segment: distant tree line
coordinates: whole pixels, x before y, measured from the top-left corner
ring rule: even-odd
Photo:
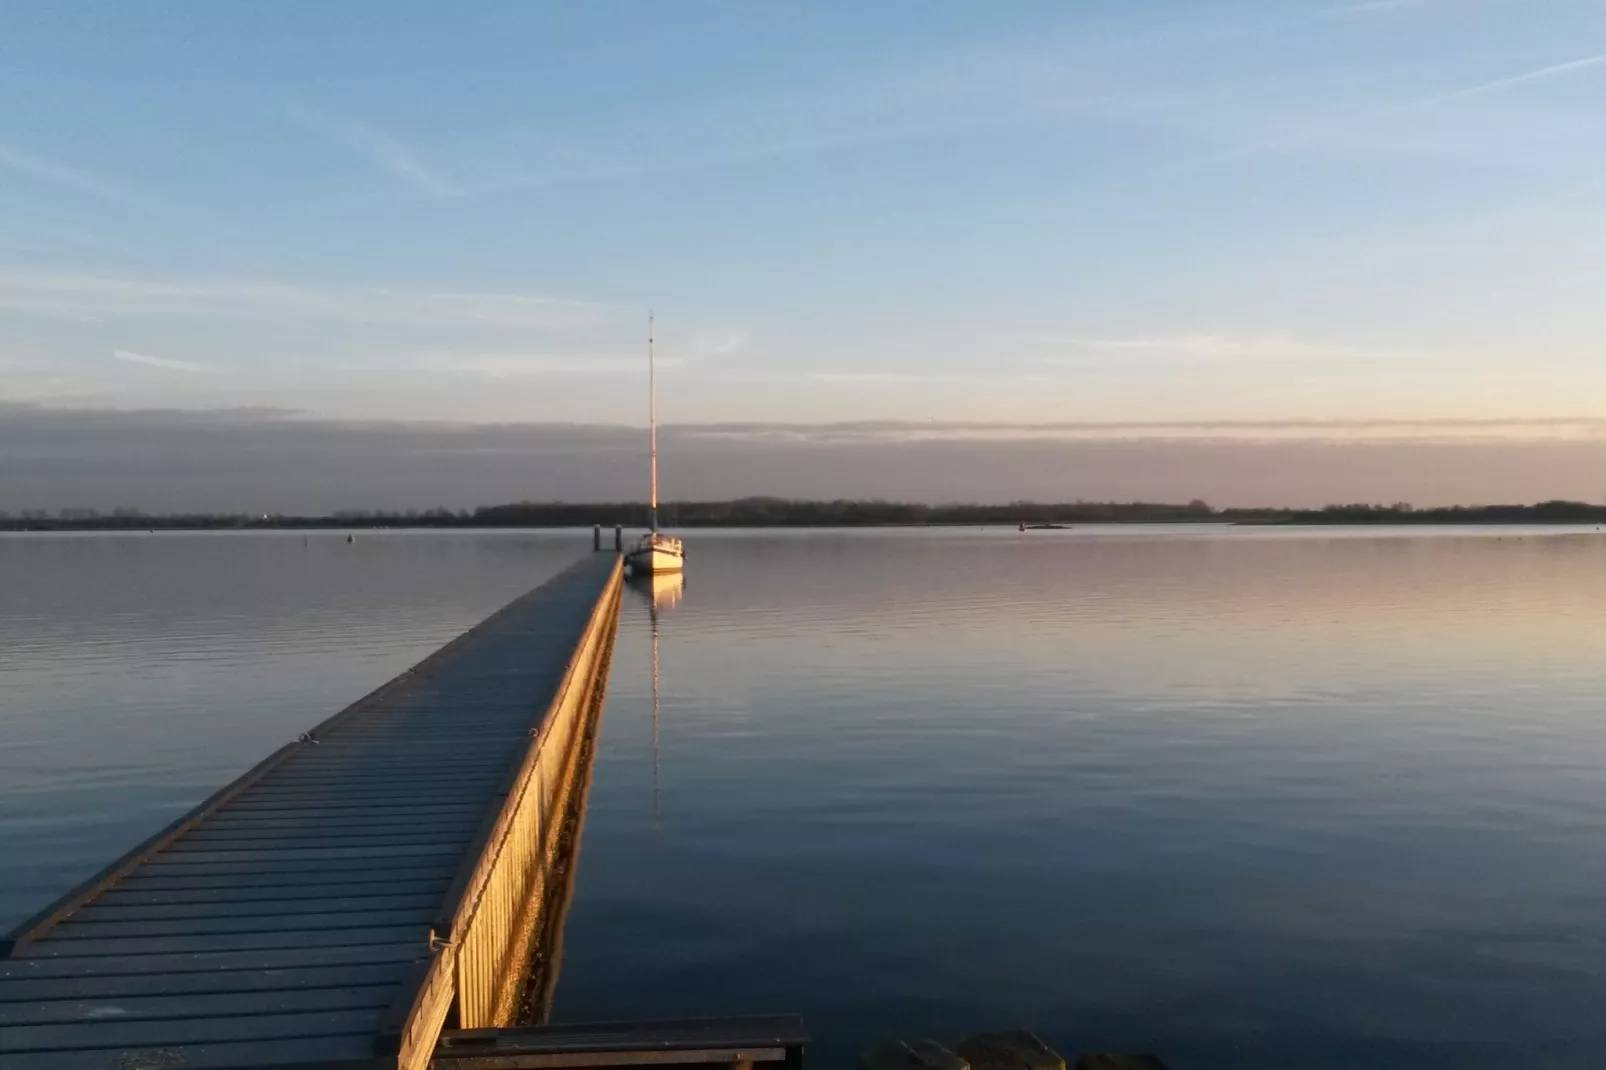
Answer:
[[[1093,522],[1160,522],[1210,520],[1216,516],[1207,504],[1172,505],[1156,503],[1089,503],[931,504],[877,500],[801,500],[754,496],[731,501],[663,503],[658,511],[661,524],[676,527],[841,527]],[[642,526],[647,522],[647,507],[640,503],[571,506],[546,503],[519,503],[481,508],[474,513],[476,521],[496,525],[528,526],[555,523],[594,523]],[[555,520],[559,515],[573,520]]]
[[[1406,503],[1331,505],[1321,509],[1240,508],[1216,510],[1199,499],[1186,504],[1101,502],[978,504],[930,504],[873,500],[824,501],[757,497],[719,502],[671,502],[659,507],[660,523],[670,527],[847,527],[948,525],[1143,523],[1342,524],[1606,523],[1606,506],[1572,501],[1549,501],[1531,505],[1460,506],[1417,510]],[[345,510],[318,517],[262,513],[148,515],[134,507],[122,507],[105,514],[93,509],[25,510],[15,515],[0,510],[0,530],[278,529],[418,527],[447,528],[646,526],[648,515],[646,503],[521,502],[458,510],[441,507],[422,510]]]
[[[1534,523],[1606,523],[1606,506],[1574,501],[1554,500],[1530,505],[1459,506],[1419,509],[1407,503],[1388,505],[1355,504],[1333,505],[1311,510],[1255,509],[1223,510],[1219,517],[1239,523],[1349,524],[1511,524]]]

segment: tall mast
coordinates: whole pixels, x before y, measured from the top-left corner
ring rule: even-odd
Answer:
[[[650,459],[651,469],[649,523],[651,531],[656,532],[658,527],[657,515],[658,495],[658,486],[656,440],[656,402],[655,379],[654,342],[653,334],[654,314],[649,310],[649,393]]]

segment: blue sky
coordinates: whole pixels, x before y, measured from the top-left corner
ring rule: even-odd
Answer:
[[[1144,422],[1228,433],[1253,421],[1443,433],[1469,424],[1516,435],[1603,433],[1564,421],[1606,414],[1606,8],[1594,0],[911,3],[322,4],[7,3],[0,11],[0,400],[64,407],[282,407],[335,418],[642,422],[644,313],[658,309],[664,414],[677,421]]]

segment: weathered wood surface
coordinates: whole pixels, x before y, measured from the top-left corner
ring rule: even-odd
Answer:
[[[525,772],[571,688],[596,689],[583,673],[606,671],[594,648],[612,640],[620,577],[617,557],[599,554],[577,564],[266,760],[191,813],[15,930],[0,947],[0,1050],[6,1070],[143,1070],[300,1064],[397,1066],[404,1028],[417,1044],[429,1027],[415,1021],[425,980],[440,988],[441,924],[465,913],[463,897]]]
[[[801,1066],[803,1051],[811,1039],[802,1021],[796,1014],[731,1018],[564,1024],[478,1030],[453,1030],[442,1035],[430,1070],[534,1070],[560,1067],[721,1065],[732,1066],[781,1062],[793,1068]]]

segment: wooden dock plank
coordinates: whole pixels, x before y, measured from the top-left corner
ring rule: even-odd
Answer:
[[[355,791],[402,785],[433,795],[443,789],[474,786],[498,779],[495,774],[499,769],[486,768],[491,765],[502,767],[510,754],[495,758],[487,758],[484,765],[474,767],[420,770],[414,771],[405,768],[387,769],[377,768],[360,772],[349,772],[335,768],[324,770],[314,769],[273,777],[269,782],[254,789],[253,794],[259,796],[281,791],[329,790],[330,782],[338,778],[341,788]]]
[[[47,1008],[59,1001],[96,1001],[138,997],[177,996],[216,996],[234,993],[258,996],[274,992],[329,990],[357,987],[394,985],[399,965],[396,961],[342,965],[282,967],[256,970],[212,971],[66,977],[32,977],[20,980],[0,980],[0,1006],[6,1013],[25,1014],[31,1008]]]
[[[22,1026],[0,1028],[0,1049],[9,1056],[20,1052],[92,1048],[130,1048],[158,1044],[170,1046],[269,1039],[287,1036],[308,1037],[357,1033],[373,1029],[377,1023],[378,1009],[368,1008],[281,1014],[257,1014],[222,1017],[199,1016],[126,1022],[116,1019],[78,1023]]]
[[[432,764],[372,763],[356,767],[318,766],[307,768],[286,767],[253,790],[260,791],[269,790],[277,786],[327,782],[337,775],[343,784],[362,785],[373,783],[393,783],[396,776],[406,776],[408,784],[458,783],[494,779],[501,770],[488,764],[495,759],[487,758],[476,764],[444,767]]]
[[[334,806],[357,810],[417,804],[421,798],[436,799],[444,805],[466,805],[485,802],[488,785],[481,791],[450,790],[425,794],[387,788],[382,791],[366,791],[359,788],[337,788],[312,791],[293,789],[261,793],[239,803],[240,812],[247,814],[265,810]]]
[[[438,745],[426,740],[367,744],[360,758],[354,758],[351,751],[342,747],[341,742],[354,734],[378,727],[378,722],[371,719],[361,724],[352,724],[327,730],[317,737],[313,747],[302,750],[286,762],[290,768],[304,768],[355,761],[423,761],[438,765],[471,764],[500,752],[517,739],[517,732],[505,730],[492,736],[468,738],[457,741],[451,751],[442,753]]]
[[[393,926],[427,926],[438,903],[426,903],[419,907],[392,909],[362,907],[349,911],[318,910],[264,915],[221,914],[150,919],[118,915],[114,920],[84,920],[81,912],[58,928],[55,938],[60,941],[234,933],[303,932],[321,929],[342,929]]]
[[[394,987],[387,975],[379,982],[338,987],[303,987],[252,992],[216,993],[202,992],[173,995],[132,994],[119,997],[108,996],[96,999],[62,999],[21,1004],[0,1002],[0,1028],[27,1025],[57,1025],[114,1020],[122,1022],[160,1020],[200,1016],[207,1017],[361,1009],[378,1010],[387,1006],[393,997]]]
[[[401,769],[413,772],[425,772],[433,770],[472,770],[491,760],[497,759],[518,748],[519,735],[508,732],[478,746],[455,748],[450,753],[442,754],[436,749],[413,744],[388,744],[380,740],[368,740],[341,733],[328,740],[319,741],[316,754],[298,754],[284,762],[282,768],[285,773],[337,772],[358,774],[379,769]]]
[[[315,1070],[365,1070],[386,1065],[374,1057],[371,1031],[350,1034],[190,1045],[181,1049],[184,1070],[225,1070],[243,1067],[297,1066]],[[174,1066],[175,1049],[168,1045],[152,1047],[117,1049],[87,1049],[8,1054],[5,1070],[132,1070],[136,1068],[162,1068]]]
[[[202,851],[266,849],[282,849],[290,847],[339,849],[344,846],[433,845],[462,844],[471,834],[476,824],[462,823],[455,826],[430,826],[410,828],[397,825],[372,826],[366,834],[359,828],[331,831],[318,826],[307,826],[250,830],[224,829],[210,830],[206,835],[192,834],[172,846],[167,853],[174,854]]]
[[[33,953],[41,959],[96,958],[196,953],[250,952],[277,949],[309,949],[321,947],[348,947],[402,943],[412,939],[421,950],[427,946],[428,924],[406,925],[389,925],[295,932],[225,933],[182,936],[72,939],[53,939],[34,946]]]
[[[472,829],[482,817],[481,813],[471,811],[456,815],[443,816],[421,812],[400,818],[370,816],[364,819],[300,818],[208,822],[173,845],[178,848],[189,843],[240,836],[299,834],[333,837],[357,835],[370,831],[380,835],[411,830],[427,832],[442,832]]]
[[[405,794],[417,799],[421,794],[431,798],[445,798],[451,795],[470,795],[478,798],[487,784],[495,784],[497,778],[483,769],[472,773],[445,773],[414,776],[404,773],[375,773],[370,776],[323,776],[314,773],[278,778],[252,791],[249,797],[264,798],[273,795],[312,794],[316,792],[337,792],[355,797],[398,794],[397,787],[411,790]]]
[[[354,780],[402,776],[417,780],[477,776],[489,766],[499,766],[514,755],[519,748],[516,741],[492,752],[482,752],[469,759],[444,763],[437,762],[425,763],[412,760],[402,761],[326,761],[294,763],[294,768],[287,768],[282,777],[275,776],[274,783],[285,783],[337,776]]]
[[[743,1017],[567,1023],[479,1030],[453,1030],[443,1033],[440,1054],[442,1063],[477,1054],[496,1055],[636,1051],[676,1051],[730,1048],[795,1047],[809,1043],[811,1037],[798,1015],[757,1015]]]
[[[259,859],[218,860],[214,861],[161,860],[150,865],[149,880],[169,879],[173,880],[208,875],[272,876],[292,881],[300,874],[315,874],[325,878],[340,872],[372,875],[451,871],[457,854],[452,848],[416,848],[390,858],[376,853],[361,858],[335,853],[316,854],[298,859],[269,856],[265,851]]]
[[[416,797],[403,803],[369,804],[359,807],[321,801],[260,802],[250,807],[231,807],[225,812],[230,821],[269,820],[280,819],[285,814],[324,814],[350,816],[358,819],[361,815],[398,816],[427,812],[445,814],[469,811],[481,812],[483,808],[479,800],[461,801],[437,800],[433,807]]]
[[[405,824],[411,821],[436,821],[440,823],[456,823],[479,817],[484,811],[477,803],[439,803],[433,807],[426,803],[415,802],[409,807],[370,807],[363,810],[350,810],[344,807],[304,807],[293,810],[271,810],[251,813],[235,810],[225,810],[195,831],[201,832],[238,827],[256,827],[292,824],[299,827],[314,824],[331,827],[360,826],[367,824]]]
[[[379,726],[366,730],[343,731],[326,742],[325,747],[346,745],[379,746],[439,742],[439,732],[425,724],[400,724]],[[499,723],[500,719],[496,722],[475,722],[463,723],[459,727],[478,736],[497,739],[509,747],[516,747],[520,742],[518,734],[506,732],[506,726]]]
[[[460,840],[473,831],[480,819],[464,817],[458,821],[433,821],[427,817],[411,821],[376,821],[366,824],[328,824],[303,821],[279,826],[255,827],[219,826],[191,833],[167,849],[167,853],[195,850],[237,850],[232,847],[225,847],[226,843],[259,843],[265,847],[270,840],[292,840],[312,847],[317,840],[328,840],[335,845],[353,840],[380,845],[391,842],[429,843],[433,840]]]
[[[205,845],[186,851],[169,851],[151,860],[152,875],[161,875],[175,869],[212,868],[234,864],[268,863],[277,866],[285,863],[308,862],[319,865],[332,860],[352,862],[388,862],[400,859],[418,860],[444,857],[454,859],[460,851],[461,840],[455,838],[448,843],[405,843],[378,845],[341,845],[321,847],[223,849]]]
[[[374,784],[348,783],[332,777],[328,784],[289,784],[256,788],[243,795],[235,804],[246,810],[259,803],[282,803],[288,801],[317,801],[332,802],[347,806],[358,806],[415,803],[424,798],[446,802],[470,802],[484,800],[484,784],[493,782],[495,778],[485,778],[472,784],[454,782],[447,785],[412,790],[404,783],[389,781]]]
[[[161,888],[117,887],[98,898],[92,905],[112,906],[117,905],[142,906],[233,903],[244,904],[274,902],[293,906],[299,900],[341,899],[348,897],[383,897],[397,894],[397,886],[391,881],[369,877],[339,882],[305,883],[286,887],[237,884],[203,888]],[[411,881],[405,886],[409,893],[438,897],[448,888],[450,877],[444,876],[432,882]]]
[[[336,915],[354,911],[371,911],[431,909],[439,905],[439,893],[432,894],[348,896],[285,900],[277,899],[150,905],[105,904],[99,901],[74,913],[64,926],[111,921],[219,918]]]
[[[277,895],[292,896],[314,891],[322,885],[388,884],[395,888],[395,874],[403,870],[398,866],[361,866],[357,869],[335,868],[298,869],[290,872],[185,872],[165,871],[162,877],[142,872],[117,884],[118,892],[193,892],[197,890],[270,890]],[[428,875],[416,874],[409,879],[444,883],[451,877],[450,869],[436,864],[425,869]]]
[[[0,988],[12,979],[201,973],[217,978],[225,991],[224,975],[231,971],[261,971],[317,965],[399,963],[413,962],[425,957],[427,949],[422,941],[411,938],[388,944],[290,948],[242,951],[238,950],[189,953],[163,953],[81,957],[40,957],[0,962]]]

